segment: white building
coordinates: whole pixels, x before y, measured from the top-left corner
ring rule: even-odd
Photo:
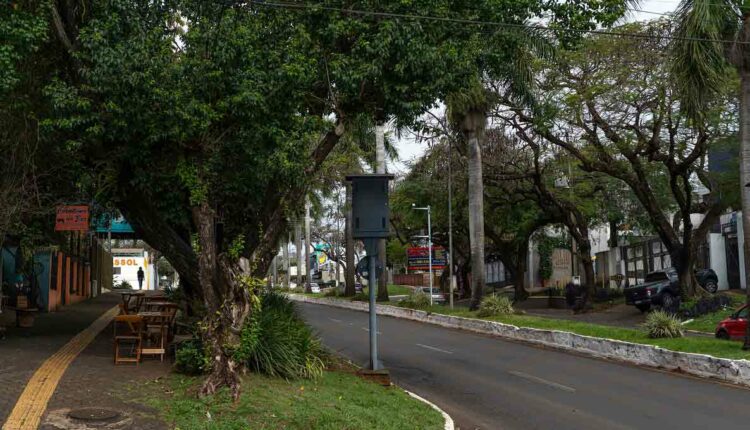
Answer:
[[[157,288],[158,284],[158,275],[156,267],[153,263],[153,257],[145,250],[141,248],[120,248],[112,250],[113,266],[113,281],[115,285],[126,281],[135,289],[139,289],[138,279],[137,275],[139,268],[142,268],[144,273],[143,290],[153,290]]]

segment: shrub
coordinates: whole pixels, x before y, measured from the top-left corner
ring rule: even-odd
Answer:
[[[327,289],[324,293],[324,297],[338,297],[339,295],[339,293],[336,288],[329,288],[331,289]]]
[[[483,317],[503,315],[508,315],[514,312],[512,304],[506,295],[493,295],[482,298],[477,316]]]
[[[681,323],[674,315],[661,311],[654,311],[648,315],[644,324],[648,337],[653,338],[678,338],[683,336],[683,333]]]
[[[418,290],[416,290],[410,294],[409,297],[403,300],[399,304],[400,306],[413,309],[425,309],[429,308],[430,304],[430,297],[426,294]]]
[[[132,285],[127,281],[121,281],[123,282],[113,284],[113,289],[133,289]]]
[[[239,359],[243,360],[251,371],[286,378],[311,378],[321,376],[324,368],[325,352],[320,342],[300,317],[293,303],[284,295],[274,292],[268,292],[262,296],[260,310],[246,324],[243,330]]]
[[[369,301],[369,297],[367,294],[363,293],[357,293],[350,299],[353,301],[362,301],[366,302]]]
[[[210,365],[210,360],[206,352],[200,339],[192,339],[179,344],[176,350],[174,367],[177,372],[189,375],[198,375],[206,372]]]

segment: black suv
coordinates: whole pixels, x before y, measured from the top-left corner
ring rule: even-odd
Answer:
[[[658,305],[663,309],[671,312],[675,312],[679,303],[680,291],[678,276],[675,269],[671,268],[669,269],[655,271],[647,274],[644,283],[625,288],[624,293],[627,305],[633,305],[643,312],[648,311],[652,305]],[[718,279],[716,273],[711,269],[703,269],[696,272],[696,277],[700,285],[710,293],[715,293],[718,289]]]

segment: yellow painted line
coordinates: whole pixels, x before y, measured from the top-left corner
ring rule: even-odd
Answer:
[[[66,344],[46,360],[34,373],[16,403],[2,430],[36,430],[46,409],[47,405],[64,373],[70,364],[94,339],[110,322],[119,313],[119,308],[115,306],[101,316],[88,327],[79,333]]]

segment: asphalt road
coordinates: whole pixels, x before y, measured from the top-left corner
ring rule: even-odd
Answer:
[[[410,321],[379,316],[380,356],[396,383],[431,400],[449,413],[461,429],[718,429],[745,428],[750,421],[750,390],[683,376],[594,359]],[[304,317],[318,332],[327,346],[359,364],[367,363],[369,351],[366,313],[318,305],[299,303]]]

